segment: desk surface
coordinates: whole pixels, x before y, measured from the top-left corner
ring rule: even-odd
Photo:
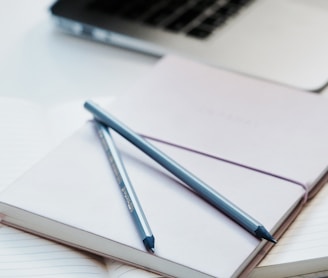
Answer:
[[[147,72],[156,61],[156,58],[122,49],[69,36],[58,30],[51,19],[48,8],[53,1],[39,0],[20,1],[16,0],[9,1],[0,0],[2,7],[0,11],[0,30],[1,34],[0,55],[0,73],[1,77],[0,88],[0,96],[21,97],[48,103],[83,97],[88,98],[97,96],[115,96],[121,93],[141,76]]]
[[[0,55],[0,73],[1,77],[0,88],[0,96],[17,97],[24,98],[43,103],[55,103],[75,99],[114,96],[121,94],[142,76],[147,73],[156,62],[156,58],[139,53],[78,38],[67,35],[58,30],[52,20],[48,8],[54,0],[34,0],[24,1],[14,0],[8,1],[0,0],[2,7],[0,11],[0,30],[1,34]],[[328,95],[328,87],[322,93]]]
[[[14,0],[8,1],[0,0],[2,7],[0,11],[0,30],[1,34],[0,55],[0,73],[1,77],[0,88],[0,96],[20,97],[45,103],[51,103],[72,100],[76,98],[86,98],[116,96],[122,93],[137,80],[151,69],[157,59],[146,55],[74,37],[64,34],[54,26],[48,8],[54,0],[34,0],[24,1]],[[328,94],[327,87],[323,93]]]

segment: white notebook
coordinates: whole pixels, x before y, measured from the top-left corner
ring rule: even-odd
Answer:
[[[269,253],[254,271],[253,277],[266,277],[268,278],[283,277],[321,272],[316,274],[308,275],[312,278],[317,277],[328,277],[328,240],[327,236],[328,232],[328,187],[326,184],[322,189],[305,207],[302,212],[273,249]]]
[[[304,200],[304,187],[315,188],[326,172],[328,152],[326,147],[328,136],[325,125],[328,114],[328,101],[320,97],[221,71],[185,60],[169,57],[161,62],[153,72],[132,89],[131,94],[121,98],[107,108],[138,132],[154,138],[153,143],[261,222],[277,237]],[[257,239],[199,198],[125,141],[115,136],[130,175],[156,238],[155,256],[146,252],[130,218],[101,145],[91,124],[87,124],[0,195],[3,222],[87,250],[146,268],[167,275],[182,277],[225,277],[245,275],[254,267],[251,263],[264,256],[266,244]],[[168,143],[179,144],[179,148]]]
[[[1,136],[0,145],[0,168],[3,169],[0,174],[0,191],[2,191],[10,184],[83,124],[89,117],[82,108],[83,100],[79,99],[53,105],[47,105],[19,98],[11,98],[0,98],[0,132]],[[144,277],[152,278],[161,276],[108,259],[97,256],[50,241],[0,224],[0,277],[13,278],[37,277],[42,278],[54,277],[59,278],[83,278],[90,277],[101,278],[105,277],[112,278],[138,278]],[[109,103],[113,98],[98,98],[100,102]]]
[[[51,277],[62,278],[156,278],[161,276],[117,262],[74,249],[12,228],[4,226],[0,226],[0,277],[13,278],[27,278],[32,277],[47,278]]]

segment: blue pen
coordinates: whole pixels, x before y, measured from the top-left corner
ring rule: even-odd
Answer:
[[[275,243],[277,242],[264,226],[256,220],[213,189],[195,176],[147,141],[115,118],[106,111],[96,104],[88,100],[84,105],[85,108],[93,114],[95,118],[114,130],[129,141],[162,166],[192,189],[201,197],[209,203],[221,211],[257,238],[262,238]]]
[[[105,150],[106,154],[114,173],[116,180],[120,187],[123,196],[127,205],[129,211],[134,221],[146,249],[154,253],[154,237],[151,230],[144,213],[139,202],[136,194],[133,188],[122,161],[119,153],[111,136],[110,132],[107,127],[100,123],[101,122],[94,121],[98,135]]]

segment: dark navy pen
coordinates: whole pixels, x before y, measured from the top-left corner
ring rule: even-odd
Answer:
[[[119,153],[114,142],[110,133],[109,129],[98,121],[94,121],[98,135],[105,150],[106,154],[114,173],[116,180],[120,187],[121,191],[126,203],[128,209],[131,215],[146,248],[150,252],[154,253],[154,242],[155,240],[145,215],[142,209],[136,194],[131,183]]]
[[[263,225],[231,202],[212,188],[196,177],[192,173],[185,169],[180,165],[139,135],[134,132],[107,112],[107,111],[90,101],[87,101],[84,105],[85,108],[93,114],[95,118],[118,133],[166,169],[192,189],[201,197],[209,203],[221,211],[257,238],[263,238],[276,244],[276,241]]]

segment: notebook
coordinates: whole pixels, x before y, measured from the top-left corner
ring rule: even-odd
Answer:
[[[0,97],[0,118],[2,119],[0,125],[0,150],[1,154],[0,163],[0,168],[6,170],[1,172],[0,179],[0,191],[4,190],[6,187],[26,171],[34,164],[83,124],[87,118],[81,106],[84,102],[80,99],[77,99],[51,105],[40,102],[14,97]],[[101,97],[97,100],[101,101]]]
[[[0,254],[1,258],[0,265],[0,276],[8,278],[21,278],[34,277],[45,278],[49,277],[64,278],[156,278],[160,278],[156,274],[148,272],[108,259],[106,259],[62,245],[56,243],[6,226],[0,225]]]
[[[79,99],[53,105],[48,105],[34,101],[17,98],[1,97],[0,101],[1,133],[0,149],[1,153],[0,165],[2,170],[0,176],[0,191],[2,191],[10,184],[76,130],[89,118],[83,108],[83,101]],[[37,277],[42,278],[50,277],[63,278],[102,278],[107,277],[116,278],[143,277],[153,278],[161,276],[111,260],[106,259],[41,238],[0,224],[0,277],[13,278]],[[98,102],[109,103],[113,98],[97,98]]]
[[[126,94],[108,106],[108,110],[134,129],[148,138],[151,142],[262,223],[279,240],[282,233],[303,207],[308,193],[309,198],[317,192],[326,180],[328,134],[324,128],[328,114],[327,100],[321,96],[303,92],[233,74],[175,57],[167,57],[158,64],[151,73],[131,89],[131,94]],[[115,133],[114,139],[122,153],[124,162],[155,237],[155,255],[146,252],[130,217],[94,127],[90,121],[56,149],[0,194],[0,208],[3,223],[67,244],[168,276],[177,277],[247,277],[274,244],[259,240],[204,201],[129,143]],[[313,260],[313,266],[317,266],[318,260]]]
[[[328,82],[328,59],[326,52],[328,45],[328,39],[325,35],[328,27],[328,3],[324,0],[214,0],[113,0],[82,0],[78,1],[58,0],[51,8],[51,12],[57,22],[65,31],[78,36],[131,49],[158,56],[165,54],[177,54],[223,68],[299,88],[305,90],[315,91],[323,87]]]
[[[266,277],[268,278],[296,276],[306,274],[308,278],[322,277],[328,277],[328,256],[327,258],[328,242],[327,236],[328,228],[327,218],[328,194],[327,184],[306,206],[298,218],[297,218],[277,244],[257,267],[253,272],[251,277]]]

